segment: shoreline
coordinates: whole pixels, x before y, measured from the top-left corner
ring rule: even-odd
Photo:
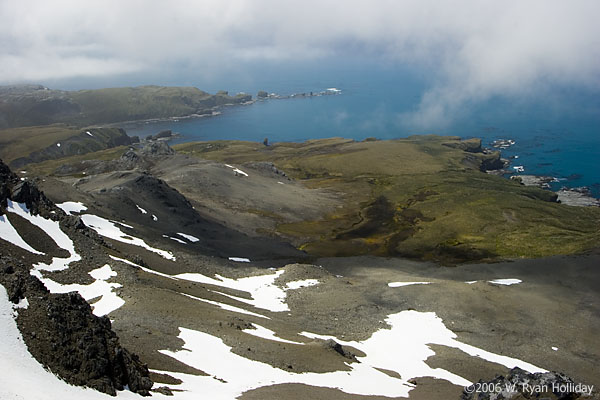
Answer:
[[[319,92],[312,92],[293,93],[289,95],[281,95],[274,93],[270,93],[263,97],[257,97],[245,102],[239,103],[229,103],[213,107],[207,110],[212,112],[200,114],[196,113],[180,116],[175,116],[160,118],[154,118],[124,121],[115,123],[103,124],[102,127],[118,127],[127,128],[119,125],[125,125],[144,124],[164,122],[177,122],[182,119],[184,120],[189,119],[214,117],[223,114],[219,110],[223,108],[239,106],[248,106],[259,102],[271,100],[280,100],[297,99],[317,97],[328,96],[334,96],[342,94],[342,90],[335,88],[329,88]],[[81,129],[99,127],[96,125],[92,125]]]
[[[600,197],[596,196],[588,186],[552,186],[548,182],[558,182],[564,179],[552,177],[546,181],[546,175],[520,174],[526,171],[523,165],[512,165],[516,160],[520,159],[520,155],[512,155],[504,158],[503,151],[511,148],[517,142],[512,139],[497,138],[489,143],[489,147],[483,149],[501,152],[501,160],[505,162],[505,166],[501,169],[486,171],[488,173],[502,176],[507,179],[518,179],[518,177],[524,177],[526,181],[522,183],[526,186],[535,186],[559,194],[561,202],[568,205],[581,206],[600,206]],[[103,125],[107,127],[121,127],[125,129],[128,135],[132,136],[127,130],[143,130],[147,125],[173,122],[177,123],[182,121],[220,116],[227,107],[238,106],[248,106],[258,102],[267,101],[273,99],[278,100],[307,98],[342,94],[341,90],[332,88],[319,92],[295,93],[288,95],[281,95],[273,93],[269,93],[265,96],[253,98],[249,101],[241,103],[230,103],[213,107],[205,113],[200,114],[196,113],[182,116],[176,116],[125,121]],[[165,139],[169,141],[177,138],[182,143],[209,142],[213,140],[196,140],[192,138],[187,139],[187,135],[174,130],[172,137]],[[307,138],[301,141],[282,140],[272,142],[303,142],[315,139]],[[540,183],[531,183],[529,177],[544,180]],[[219,138],[214,140],[237,140],[233,139]],[[467,139],[471,136],[461,136],[461,139]],[[145,134],[153,134],[157,132],[148,132]],[[381,140],[394,140],[392,139],[377,139]],[[352,138],[353,140],[360,141],[359,139]],[[399,139],[403,137],[395,137]]]
[[[242,103],[230,103],[214,107],[210,109],[211,113],[200,114],[196,113],[182,116],[175,116],[160,118],[154,118],[134,120],[103,124],[94,125],[82,128],[82,129],[98,127],[119,127],[124,129],[127,131],[127,125],[138,125],[155,123],[166,122],[178,122],[179,120],[196,119],[214,117],[218,116],[223,113],[219,110],[226,107],[243,106],[251,105],[260,100],[254,99],[250,101]]]
[[[536,187],[553,192],[557,194],[559,202],[566,205],[583,207],[592,206],[596,206],[600,207],[600,197],[595,197],[591,189],[587,186],[578,186],[570,187],[562,185],[561,187],[552,186],[551,183],[558,183],[568,180],[565,178],[559,178],[554,176],[533,174],[520,174],[525,172],[525,167],[522,165],[510,165],[516,160],[520,159],[520,155],[513,155],[506,158],[502,157],[500,158],[506,162],[504,168],[486,172],[501,176],[507,179],[515,180],[525,186],[529,186]],[[512,139],[495,139],[490,144],[492,148],[501,152],[510,148],[517,143]]]

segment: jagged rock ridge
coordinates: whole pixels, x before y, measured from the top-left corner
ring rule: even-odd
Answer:
[[[153,383],[150,379],[148,369],[137,356],[121,346],[108,318],[95,316],[90,306],[79,293],[55,294],[49,293],[43,283],[29,274],[30,265],[1,251],[0,256],[0,284],[6,287],[10,301],[16,304],[23,298],[27,298],[29,305],[26,309],[19,309],[17,323],[30,353],[49,370],[70,384],[90,387],[114,396],[117,390],[123,390],[125,386],[142,395],[148,395]],[[31,211],[59,221],[66,228],[88,231],[86,227],[76,223],[77,217],[68,217],[40,192],[35,185],[28,181],[20,181],[4,163],[0,161],[0,214],[4,214],[8,200],[25,203]],[[94,234],[87,235],[94,238]]]

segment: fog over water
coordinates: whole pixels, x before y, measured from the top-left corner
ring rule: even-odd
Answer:
[[[571,178],[570,185],[592,185],[600,181],[593,163],[598,156],[600,136],[600,36],[600,3],[593,0],[476,1],[390,0],[360,1],[311,0],[286,2],[272,0],[188,1],[54,1],[35,0],[27,2],[0,1],[0,84],[41,83],[53,88],[76,89],[151,84],[196,86],[211,93],[221,89],[253,93],[261,89],[286,94],[337,87],[343,90],[342,96],[265,103],[228,110],[219,118],[183,123],[174,128],[190,138],[223,138],[293,140],[336,135],[360,139],[369,136],[385,138],[405,136],[414,133],[432,133],[482,136],[487,140],[509,136],[518,142],[510,151],[518,152],[527,173],[540,173]]]

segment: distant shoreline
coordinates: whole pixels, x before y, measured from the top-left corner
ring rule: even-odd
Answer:
[[[220,110],[226,107],[243,106],[248,106],[258,102],[272,100],[279,100],[296,99],[317,97],[326,96],[333,96],[342,94],[342,90],[335,88],[328,88],[318,92],[309,91],[309,92],[293,93],[289,95],[280,95],[275,93],[271,93],[264,97],[257,97],[242,103],[229,103],[217,106],[210,109],[211,113],[200,114],[196,113],[180,116],[175,116],[160,118],[154,118],[135,120],[123,121],[116,123],[102,124],[90,126],[85,128],[91,128],[100,126],[105,127],[121,127],[125,129],[127,127],[121,125],[138,125],[165,122],[177,122],[181,120],[200,118],[216,117],[222,114]]]
[[[219,110],[225,107],[246,106],[253,104],[259,100],[254,99],[247,102],[235,104],[233,103],[214,107],[211,113],[200,114],[196,113],[180,116],[175,116],[160,118],[155,118],[125,121],[113,123],[93,125],[82,129],[97,127],[121,127],[127,131],[127,125],[143,125],[152,123],[169,122],[177,122],[180,120],[215,117],[223,114]]]

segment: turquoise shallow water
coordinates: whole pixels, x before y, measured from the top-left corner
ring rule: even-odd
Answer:
[[[517,156],[512,165],[524,166],[525,174],[546,175],[561,178],[552,188],[588,186],[595,197],[600,197],[600,97],[598,93],[579,89],[545,91],[543,95],[520,99],[496,98],[462,107],[445,126],[434,126],[426,129],[407,126],[402,118],[403,114],[415,110],[428,84],[417,70],[368,67],[317,69],[294,74],[280,71],[264,71],[255,79],[228,79],[228,86],[201,82],[194,85],[213,92],[221,88],[252,93],[262,89],[285,95],[300,92],[320,91],[334,86],[342,90],[341,95],[288,99],[272,99],[245,106],[228,107],[221,110],[223,114],[213,117],[126,125],[127,134],[145,136],[168,128],[183,135],[174,142],[227,139],[261,141],[267,136],[270,142],[285,141],[303,141],[308,139],[338,136],[360,140],[370,136],[385,139],[404,137],[414,134],[431,133],[467,137],[481,137],[486,145],[499,138],[515,140],[515,145],[503,151],[504,157]]]

